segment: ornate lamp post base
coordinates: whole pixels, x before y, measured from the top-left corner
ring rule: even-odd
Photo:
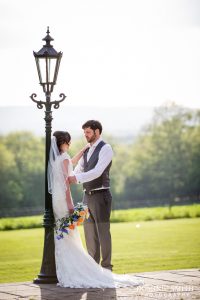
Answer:
[[[57,277],[52,275],[53,276],[47,276],[42,274],[38,274],[38,278],[34,279],[33,282],[33,283],[38,284],[51,284],[58,283]]]
[[[50,210],[46,209],[44,215],[44,225],[43,223],[44,229],[44,241],[43,254],[43,258],[41,267],[40,274],[38,274],[38,278],[33,279],[33,283],[38,284],[45,284],[56,283],[58,282],[56,274],[55,260],[54,251],[54,230],[52,226],[53,220],[53,214],[52,210]]]

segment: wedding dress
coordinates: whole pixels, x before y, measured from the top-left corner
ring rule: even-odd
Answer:
[[[111,271],[101,267],[86,251],[83,246],[77,226],[74,230],[70,230],[69,234],[65,234],[63,239],[58,240],[55,234],[55,253],[56,269],[58,281],[58,285],[62,287],[75,288],[111,288],[131,286],[137,286],[142,284],[142,282],[138,280],[133,276],[127,275],[120,275],[112,273]],[[64,217],[68,214],[68,209],[66,199],[66,191],[63,187],[63,183],[60,176],[59,172],[55,172],[58,174],[54,175],[54,184],[52,190],[52,201],[55,220]],[[66,152],[54,158],[54,165],[53,170],[59,170],[54,166],[62,164],[65,159],[69,161],[68,168],[68,176],[72,174],[73,168],[69,155]]]

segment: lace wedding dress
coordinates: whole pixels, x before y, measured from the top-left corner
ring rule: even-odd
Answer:
[[[74,230],[70,230],[69,234],[65,234],[63,239],[57,240],[55,235],[55,256],[57,277],[59,282],[58,285],[63,287],[78,288],[112,288],[130,286],[137,286],[143,283],[132,276],[126,275],[120,275],[112,273],[111,271],[103,268],[95,262],[93,258],[87,253],[82,244],[82,243],[77,226]],[[65,192],[60,181],[58,176],[57,180],[54,180],[54,187],[52,193],[53,208],[55,219],[56,220],[65,216],[68,211]],[[69,155],[66,153],[62,153],[57,159],[56,163],[61,164],[66,158],[69,162],[68,175],[72,173],[73,169]]]

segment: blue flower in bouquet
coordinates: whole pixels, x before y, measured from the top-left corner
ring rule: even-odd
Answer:
[[[60,231],[61,231],[68,234],[68,230],[64,228],[60,229]]]
[[[75,222],[76,221],[79,219],[79,216],[77,215],[73,215],[72,218]]]
[[[56,239],[59,240],[64,238],[63,234],[59,235],[57,235]]]

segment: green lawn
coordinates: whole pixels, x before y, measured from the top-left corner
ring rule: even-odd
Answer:
[[[170,220],[121,223],[115,223],[111,224],[112,237],[113,243],[113,256],[114,272],[121,273],[149,271],[171,269],[195,268],[200,267],[200,218],[194,218],[192,219],[182,219]],[[5,231],[0,231],[0,282],[30,281],[39,273],[41,263],[43,244],[43,229],[33,229]],[[82,237],[83,235],[83,228],[79,226]]]
[[[186,218],[195,218],[200,217],[200,204],[191,204],[193,205],[174,206],[170,209],[167,207],[158,207],[138,208],[122,210],[113,210],[111,214],[111,223],[126,222],[144,221],[157,220],[173,219]],[[3,230],[28,229],[26,228],[41,228],[43,220],[42,214],[38,216],[33,216],[6,218],[0,218],[0,231]]]
[[[195,218],[200,217],[200,204],[194,204],[190,205],[186,205],[172,206],[171,208],[167,207],[153,207],[139,208],[135,208],[124,210],[116,210],[112,211],[111,218],[111,222],[123,222],[144,221],[173,219],[186,218]]]

